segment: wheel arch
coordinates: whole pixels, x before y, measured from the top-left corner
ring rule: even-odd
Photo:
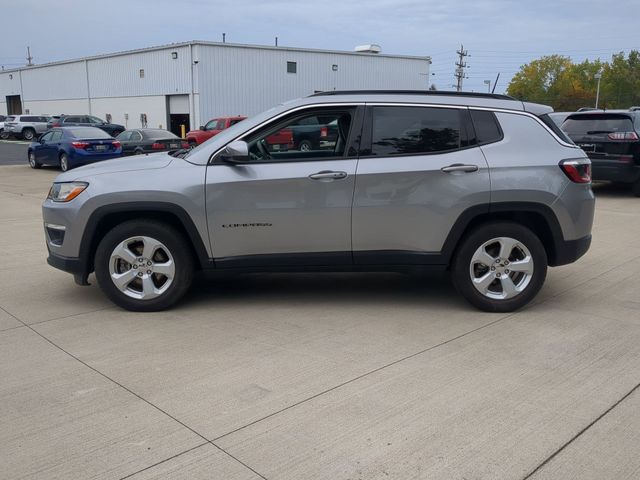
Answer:
[[[126,221],[138,219],[147,219],[159,221],[169,224],[183,234],[191,248],[191,253],[197,266],[201,269],[212,268],[213,262],[210,258],[200,235],[195,225],[185,210],[181,207],[175,204],[160,202],[129,202],[120,204],[106,205],[95,210],[91,215],[87,223],[82,237],[79,255],[87,275],[94,270],[94,258],[98,244],[107,232],[117,225]]]
[[[544,246],[548,259],[548,265],[553,266],[569,263],[562,258],[563,245],[565,242],[560,225],[556,216],[552,209],[546,205],[533,202],[501,202],[472,207],[464,211],[456,221],[447,238],[442,253],[448,265],[455,252],[466,235],[478,226],[489,222],[500,221],[511,221],[525,226],[538,236]]]

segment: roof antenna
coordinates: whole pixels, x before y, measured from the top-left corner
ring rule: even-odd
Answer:
[[[278,47],[278,38],[276,35],[275,40],[275,46]]]
[[[498,73],[491,92],[493,94],[495,90],[497,84],[500,76],[500,73]]]
[[[222,33],[222,43],[226,43],[226,33]]]

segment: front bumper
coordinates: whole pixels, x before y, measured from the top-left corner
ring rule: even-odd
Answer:
[[[88,266],[82,259],[66,257],[58,255],[49,251],[47,262],[49,265],[60,270],[73,274],[75,282],[79,285],[90,285],[87,281],[88,275],[90,274]]]

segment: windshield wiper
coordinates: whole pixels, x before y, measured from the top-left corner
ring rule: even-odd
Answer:
[[[171,156],[180,158],[184,158],[185,155],[190,152],[190,149],[178,149],[180,150],[175,150],[168,152]]]

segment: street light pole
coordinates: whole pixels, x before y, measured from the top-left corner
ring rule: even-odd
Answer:
[[[489,80],[484,80],[484,84],[487,85],[488,91],[489,94],[491,91],[491,81]]]
[[[602,74],[603,73],[599,72],[594,75],[595,80],[596,78],[597,80],[597,90],[596,97],[595,106],[596,110],[598,108],[599,98],[600,83],[602,75]]]

